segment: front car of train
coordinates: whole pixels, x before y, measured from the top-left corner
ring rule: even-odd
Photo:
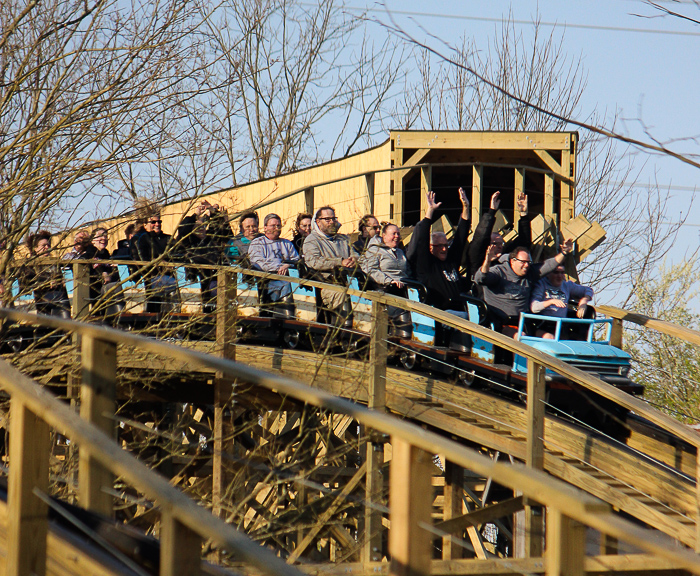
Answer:
[[[611,344],[612,319],[588,319],[547,317],[533,314],[521,314],[519,326],[520,341],[546,354],[550,355],[598,378],[607,383],[632,395],[642,395],[644,388],[629,378],[631,356],[627,353]],[[574,404],[579,401],[571,396],[571,390],[575,388],[567,377],[547,369],[545,377],[547,384],[549,401],[561,406],[563,404]],[[550,339],[528,335],[534,332],[533,327],[541,324],[546,321],[546,330],[555,337]],[[515,355],[513,372],[527,373],[527,359],[521,356]],[[594,403],[600,403],[601,398],[585,395]],[[581,405],[571,407],[581,409]]]

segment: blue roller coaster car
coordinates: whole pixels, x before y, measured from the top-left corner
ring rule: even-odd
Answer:
[[[521,336],[520,341],[586,372],[633,395],[641,395],[644,387],[629,380],[630,362],[630,355],[611,344],[612,319],[595,319],[561,318],[522,313],[520,317],[518,332]],[[547,369],[545,377],[550,387],[557,387],[557,384],[568,382],[567,378]],[[554,336],[552,340],[529,335],[533,327],[546,322],[543,328]],[[524,357],[516,355],[514,359],[513,371],[527,373],[527,361]]]

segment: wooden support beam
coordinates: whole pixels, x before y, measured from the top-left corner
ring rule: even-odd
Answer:
[[[116,423],[112,417],[116,410],[116,390],[117,346],[112,342],[103,341],[85,335],[82,339],[82,348],[81,352],[82,370],[80,413],[84,419],[94,425],[108,436],[116,440]],[[113,499],[109,491],[113,488],[114,476],[108,469],[98,463],[88,446],[80,446],[78,495],[80,503],[87,509],[110,517],[113,512]]]
[[[479,221],[483,195],[482,187],[483,173],[483,167],[480,165],[474,165],[472,169],[472,194],[471,199],[472,221],[472,229],[475,229]]]
[[[525,168],[514,168],[514,202],[517,202],[518,197],[525,189]],[[514,206],[514,229],[517,230],[520,217],[520,213],[517,209],[517,203]]]
[[[392,131],[391,135],[394,139],[395,148],[417,149],[421,148],[440,149],[494,150],[569,150],[571,134],[567,132],[485,132],[451,131],[429,131]]]
[[[296,561],[303,553],[319,534],[321,530],[325,528],[332,517],[342,505],[346,503],[349,496],[364,477],[366,472],[366,462],[357,471],[349,481],[345,485],[333,502],[316,520],[313,527],[304,537],[299,543],[287,560],[290,564]]]
[[[452,520],[458,517],[463,517],[462,512],[462,507],[463,493],[462,486],[464,479],[464,472],[462,468],[447,460],[445,470],[445,481],[443,503],[443,524]],[[450,532],[448,536],[443,536],[442,541],[442,559],[447,560],[458,559],[462,557],[463,547],[457,544],[453,536],[454,532]],[[462,528],[464,529],[474,524],[469,523]],[[457,533],[457,537],[462,535]]]
[[[538,158],[543,162],[548,169],[557,174],[563,175],[562,172],[562,167],[551,155],[548,151],[535,149],[533,151]]]
[[[600,535],[600,555],[617,555],[618,551],[619,551],[618,547],[619,543],[618,539],[602,533]]]
[[[542,470],[544,465],[544,453],[545,387],[545,367],[528,358],[527,387],[527,434],[526,465],[532,469]]]
[[[364,562],[381,560],[383,555],[382,536],[383,529],[382,520],[383,514],[373,504],[383,504],[381,500],[384,486],[382,467],[384,463],[384,437],[372,430],[368,430],[366,435],[368,439],[365,446],[366,462],[365,498],[367,503],[364,514],[364,539],[362,557]],[[369,359],[370,372],[368,386],[368,407],[375,410],[384,411],[386,403],[386,392],[388,317],[387,308],[384,304],[372,302],[372,330],[370,342]]]
[[[47,423],[30,411],[23,402],[13,396],[11,400],[10,415],[10,428],[7,536],[6,575],[11,576],[27,576],[31,574],[44,575],[46,570],[46,555],[48,524],[48,508],[46,503],[34,494],[35,489],[48,495],[49,474],[50,431]]]
[[[611,345],[616,347],[622,349],[623,345],[623,321],[618,318],[613,318],[613,322],[611,330]]]
[[[160,576],[199,576],[201,572],[201,559],[202,539],[197,533],[180,522],[171,514],[164,512],[161,516],[160,539]]]
[[[427,200],[426,196],[428,192],[432,190],[432,166],[425,166],[421,168],[421,187],[420,192],[421,196],[420,198],[421,212],[418,218],[422,218],[428,209]]]
[[[406,170],[397,171],[396,174],[404,179],[415,169],[413,167],[423,162],[430,150],[429,148],[426,148],[418,150],[409,158],[403,162],[402,166],[408,167]]]
[[[305,211],[313,215],[315,207],[315,200],[314,187],[310,187],[304,191]]]
[[[73,319],[80,319],[86,317],[89,313],[89,269],[87,264],[78,261],[74,261],[73,268],[74,283],[72,301],[72,315]]]
[[[370,214],[374,214],[375,206],[375,174],[371,173],[364,176],[365,182],[365,189],[367,197],[366,212]]]
[[[362,562],[368,562],[382,561],[383,556],[383,514],[377,507],[386,505],[382,500],[384,481],[382,470],[384,462],[384,442],[378,440],[366,442],[366,469],[365,492],[364,527],[364,535],[362,555]]]
[[[545,218],[553,218],[556,226],[559,226],[558,218],[555,212],[554,199],[554,178],[549,174],[544,174],[544,214]]]
[[[386,401],[386,383],[387,361],[388,315],[386,305],[374,301],[372,305],[372,331],[370,341],[369,359],[370,371],[368,387],[368,408],[384,411]]]
[[[547,529],[546,576],[583,576],[584,572],[585,548],[585,539],[586,527],[572,519],[565,516],[561,511],[547,507]]]
[[[574,164],[572,160],[572,155],[570,151],[562,151],[561,174],[569,180],[560,180],[561,198],[560,213],[562,225],[574,218],[575,199],[574,196],[574,187],[568,181],[575,181],[574,176]]]
[[[479,508],[473,511],[436,524],[435,529],[452,534],[456,534],[470,526],[478,526],[495,520],[502,517],[511,515],[524,509],[524,496],[518,496],[489,506]]]
[[[213,440],[214,445],[212,479],[212,505],[214,514],[221,517],[224,509],[223,502],[230,479],[224,459],[224,455],[233,448],[227,440],[230,435],[225,423],[225,412],[227,405],[230,410],[233,381],[229,378],[224,377],[223,373],[217,372],[215,376],[214,387],[214,419]],[[216,341],[217,355],[226,359],[235,360],[236,352],[234,343],[237,313],[236,299],[237,281],[237,274],[221,268],[217,273]]]
[[[433,493],[431,478],[432,470],[432,455],[414,446],[397,436],[391,436],[392,454],[390,484],[390,516],[391,528],[389,534],[390,574],[397,576],[425,576],[429,574],[432,554],[432,534],[421,527],[421,524],[431,525]]]
[[[393,190],[393,195],[391,201],[391,207],[390,220],[397,224],[399,227],[403,226],[403,202],[404,188],[402,171],[392,172]],[[403,166],[404,150],[397,148],[393,152],[393,167],[397,168]]]

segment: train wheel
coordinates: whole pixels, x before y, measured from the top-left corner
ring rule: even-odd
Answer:
[[[468,371],[457,369],[455,374],[456,384],[469,388],[474,386],[475,380],[475,371]]]
[[[290,349],[294,349],[298,346],[300,339],[300,335],[298,331],[285,331],[283,338],[285,343]]]
[[[404,368],[408,370],[412,370],[415,368],[417,361],[417,357],[415,352],[405,350],[400,352],[399,357],[399,362]]]

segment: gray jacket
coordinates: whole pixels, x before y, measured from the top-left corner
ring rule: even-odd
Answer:
[[[512,269],[508,261],[490,267],[489,272],[484,274],[479,267],[475,274],[474,281],[478,284],[484,286],[484,299],[487,304],[509,317],[516,317],[522,312],[529,312],[530,299],[533,288],[540,279],[551,272],[559,265],[555,258],[551,258],[542,263],[532,265],[525,276],[518,276]]]
[[[321,231],[316,221],[316,213],[312,221],[312,231],[305,239],[303,245],[303,251],[304,261],[308,267],[316,271],[323,272],[332,272],[333,270],[342,266],[341,261],[351,256],[349,240],[345,235],[337,234],[333,236],[328,236]]]
[[[379,235],[375,235],[368,243],[367,249],[360,259],[360,265],[364,273],[368,275],[373,281],[382,286],[388,285],[392,282],[398,281],[402,282],[406,280],[410,277],[410,267],[403,251],[399,248],[390,248],[384,243]]]

